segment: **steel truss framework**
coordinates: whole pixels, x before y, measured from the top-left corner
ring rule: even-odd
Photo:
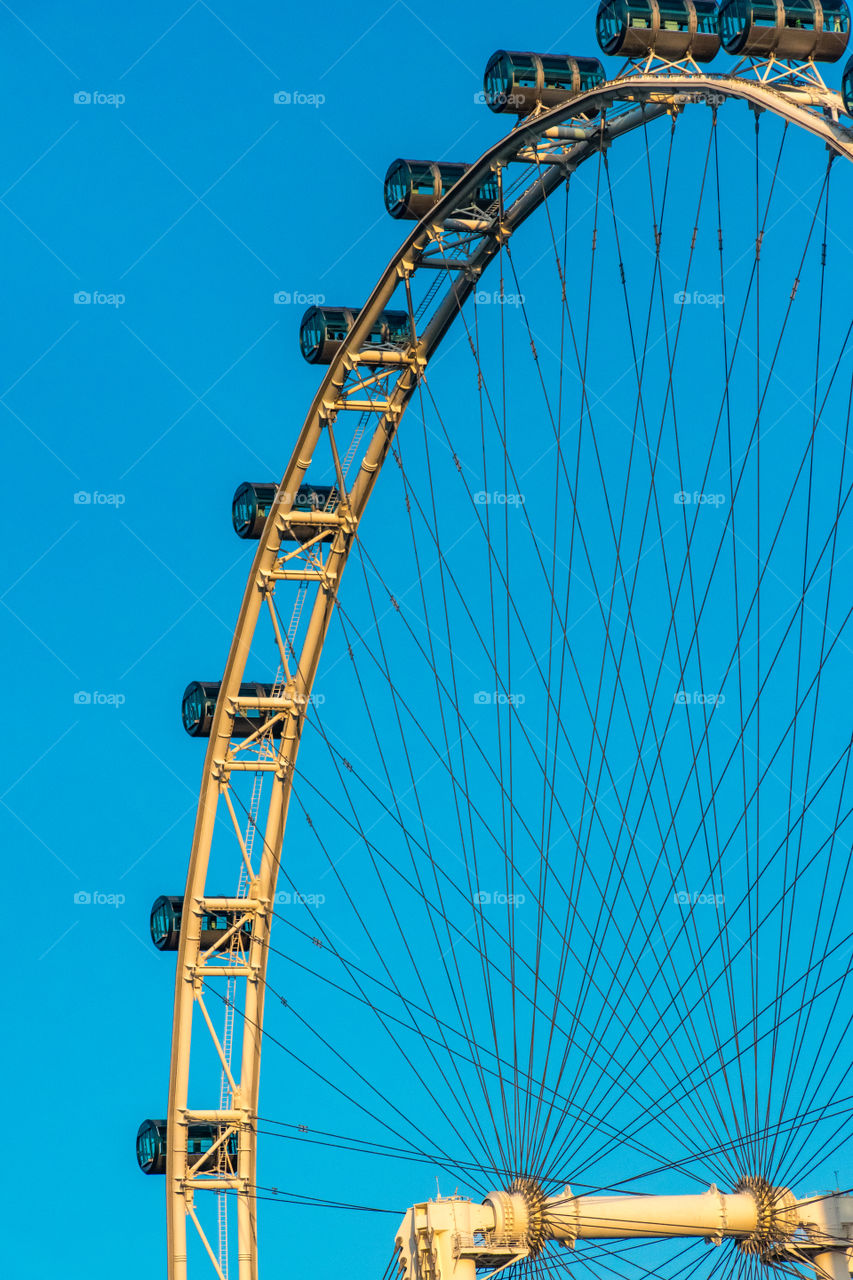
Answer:
[[[225,1280],[223,1263],[199,1219],[195,1191],[216,1190],[237,1199],[239,1280],[258,1280],[258,1245],[255,1202],[256,1128],[269,932],[294,770],[308,704],[342,576],[362,518],[404,412],[428,364],[488,265],[513,234],[583,162],[652,119],[701,103],[715,111],[730,98],[746,102],[757,113],[767,110],[822,141],[832,154],[853,161],[853,132],[838,123],[841,98],[826,88],[813,67],[792,75],[790,68],[763,63],[736,75],[708,75],[695,66],[635,64],[610,83],[523,121],[484,154],[414,230],[382,274],[317,393],[298,436],[252,566],[226,666],[205,760],[187,881],[177,968],[168,1110],[167,1202],[169,1279],[184,1280],[188,1273],[187,1221],[197,1230],[214,1273]],[[267,625],[281,662],[281,677],[269,699],[240,700],[239,692],[256,630]],[[304,480],[313,481],[312,458],[325,439],[333,460],[340,503],[335,512],[291,513],[293,495]],[[233,899],[209,897],[208,868],[215,822],[224,820],[233,830],[239,885]],[[372,324],[402,286],[413,326],[406,350],[361,349]],[[222,1066],[223,1091],[213,1106],[189,1105],[190,1053],[193,1040],[206,1039]],[[518,196],[487,213],[466,208],[486,174],[497,173],[500,191],[509,166],[527,166],[530,175]],[[253,804],[260,804],[262,778],[271,775],[265,816],[251,812],[248,832],[233,800],[231,775],[245,770],[255,775]],[[266,732],[238,741],[231,738],[235,715],[262,704],[284,725],[278,743]],[[213,1153],[221,1156],[213,1174],[211,1159],[187,1155],[187,1126],[197,1120],[223,1126]],[[423,331],[417,330],[410,283],[418,271],[431,271],[437,304]],[[227,934],[211,949],[200,948],[199,921],[204,908],[239,912]],[[225,1034],[218,1035],[203,995],[210,979],[228,980]],[[281,582],[296,583],[296,608],[290,630],[284,629],[273,597]],[[232,1067],[231,1044],[235,1003],[243,1009],[242,1049]],[[283,539],[298,524],[317,531],[299,544]],[[353,481],[346,474],[363,437],[367,445]],[[228,1139],[238,1134],[238,1155],[226,1155]],[[245,944],[240,927],[251,922],[251,939]],[[238,983],[243,985],[243,1001],[234,999]],[[307,603],[306,621],[296,626]]]

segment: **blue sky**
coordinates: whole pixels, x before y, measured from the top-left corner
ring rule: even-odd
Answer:
[[[6,1249],[13,1272],[112,1276],[119,1258],[125,1280],[160,1273],[163,1242],[162,1183],[140,1178],[132,1151],[136,1125],[165,1107],[174,963],[148,942],[147,915],[154,897],[182,888],[203,755],[180,728],[179,697],[190,678],[215,678],[224,662],[251,554],[230,528],[230,497],[240,480],[279,478],[318,378],[298,355],[297,334],[305,293],[357,306],[402,237],[382,204],[382,176],[396,155],[471,160],[502,133],[501,121],[475,102],[487,58],[498,46],[594,53],[593,6],[528,10],[507,1],[452,9],[442,21],[400,0],[368,11],[335,0],[323,7],[218,3],[113,5],[0,6],[8,123],[2,155],[4,433],[9,496],[4,508],[6,672],[30,690],[8,733],[2,819],[10,866],[19,865],[29,937],[15,953],[10,991],[11,1058],[39,1119],[16,1136],[6,1163],[14,1191],[26,1187]],[[318,1149],[290,1183],[284,1158],[280,1184],[349,1200],[361,1166],[333,1163]],[[394,1220],[385,1218],[380,1249],[374,1224],[359,1228],[373,1268],[388,1257]],[[359,1133],[357,1121],[326,1099],[328,1129]],[[367,1196],[396,1195],[395,1174],[385,1171]],[[299,1115],[311,1108],[310,1084],[299,1079]],[[733,213],[734,234],[749,240],[748,221]],[[315,1263],[303,1235],[298,1263]],[[299,1118],[283,1101],[270,1115]],[[414,1176],[400,1208],[418,1194]]]

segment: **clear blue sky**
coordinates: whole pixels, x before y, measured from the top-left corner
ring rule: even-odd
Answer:
[[[402,236],[383,210],[381,179],[397,155],[470,160],[501,134],[501,122],[475,101],[487,58],[498,46],[594,53],[594,5],[524,7],[508,1],[425,12],[401,0],[375,6],[208,3],[47,3],[0,6],[6,119],[0,162],[3,283],[2,342],[5,474],[3,590],[10,715],[2,811],[14,945],[7,1017],[12,1107],[5,1172],[19,1206],[5,1247],[11,1274],[139,1278],[162,1274],[162,1181],[141,1179],[132,1148],[138,1121],[163,1112],[166,1096],[174,962],[149,945],[147,911],[158,893],[182,891],[202,757],[180,728],[179,695],[189,678],[214,678],[222,668],[248,567],[247,548],[232,535],[228,505],[238,481],[279,477],[318,378],[297,353],[300,301],[276,305],[274,294],[324,293],[329,300],[358,305]],[[299,1185],[310,1194],[352,1199],[358,1176],[319,1153]],[[372,1277],[390,1251],[394,1219],[359,1225]],[[323,1240],[319,1262],[302,1235],[298,1264],[331,1276],[349,1243]],[[385,1172],[366,1200],[396,1207],[396,1173]],[[300,1092],[299,1107],[275,1103],[270,1114],[299,1120],[311,1097]],[[329,1111],[327,1128],[359,1133],[356,1119]],[[409,1173],[400,1208],[419,1194]],[[283,1152],[279,1183],[292,1187]],[[18,1123],[26,1105],[36,1123]]]

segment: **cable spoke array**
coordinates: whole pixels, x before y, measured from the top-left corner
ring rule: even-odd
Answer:
[[[228,945],[190,963],[191,999],[232,1023],[241,1075],[227,1088],[232,1046],[192,1065],[194,1096],[225,1074],[216,1121],[238,1135],[236,1162],[223,1145],[216,1178],[195,1181],[237,1203],[253,1240],[260,1202],[273,1249],[320,1208],[350,1214],[369,1273],[387,1252],[389,1213],[441,1192],[477,1197],[518,1177],[536,1179],[549,1194],[733,1187],[746,1176],[807,1192],[853,1181],[850,1159],[850,845],[851,474],[847,459],[853,388],[849,247],[833,219],[851,200],[849,165],[741,91],[746,100],[681,111],[614,97],[570,144],[523,139],[488,159],[498,196],[477,227],[418,228],[395,269],[386,273],[317,397],[264,533],[212,731],[189,898],[208,902],[206,885],[233,882],[236,838],[249,941],[235,924]],[[758,1260],[693,1243],[586,1242],[575,1253],[552,1246],[514,1269],[537,1280],[558,1270],[683,1277],[756,1272]],[[393,296],[410,316],[411,348],[358,353],[373,310]],[[272,685],[266,728],[238,743],[229,728],[243,705],[235,692],[245,668]],[[295,518],[286,498],[306,474],[336,494],[320,514]],[[262,1048],[265,1094],[253,1111]],[[271,798],[264,813],[258,783],[269,773]]]

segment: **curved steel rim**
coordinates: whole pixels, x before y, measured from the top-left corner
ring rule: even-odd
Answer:
[[[275,586],[273,577],[289,503],[273,506],[254,558],[225,670],[205,760],[187,879],[177,965],[169,1089],[167,1175],[168,1275],[171,1280],[185,1280],[187,1273],[186,1218],[193,1217],[216,1273],[219,1267],[194,1210],[185,1141],[177,1140],[190,1116],[215,1116],[241,1131],[236,1182],[240,1280],[258,1280],[258,1261],[255,1201],[256,1138],[253,1121],[257,1113],[268,936],[291,787],[304,716],[350,547],[404,410],[426,366],[492,258],[515,231],[603,143],[698,101],[733,98],[770,112],[822,139],[832,153],[853,161],[853,131],[836,123],[842,97],[827,91],[803,94],[812,107],[770,84],[731,76],[644,73],[626,75],[521,122],[482,156],[414,229],[385,269],[315,395],[281,482],[280,493],[293,494],[303,479],[324,429],[329,432],[336,455],[334,427],[347,377],[357,365],[364,338],[400,283],[408,284],[422,262],[424,251],[474,194],[485,174],[517,161],[537,168],[533,181],[488,229],[474,232],[481,240],[466,269],[453,280],[427,326],[398,362],[399,372],[355,478],[339,508],[340,526],[329,548],[324,581],[318,582],[296,669],[286,687],[292,706],[287,710],[265,823],[260,864],[249,886],[247,909],[254,917],[253,938],[248,959],[240,1075],[230,1112],[188,1112],[189,1064],[194,1008],[203,990],[198,930],[192,927],[192,904],[202,901],[218,803],[227,790],[227,754],[231,739],[226,705],[239,689],[261,611]],[[543,164],[524,152],[544,141],[546,133],[592,109],[601,115],[583,126],[585,137],[570,140],[559,157]],[[634,108],[608,119],[606,110],[615,104],[634,104]]]

